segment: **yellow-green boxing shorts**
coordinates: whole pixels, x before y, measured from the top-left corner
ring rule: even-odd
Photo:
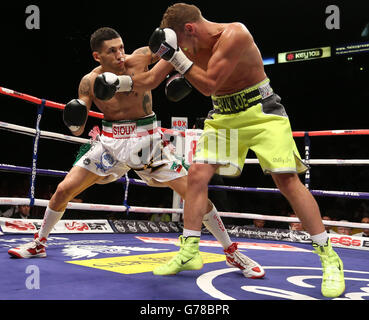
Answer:
[[[293,138],[290,122],[280,98],[271,88],[268,78],[261,83],[231,95],[223,96],[212,96],[213,108],[204,124],[204,131],[197,144],[194,163],[205,163],[219,165],[216,173],[225,176],[239,176],[242,171],[249,148],[254,151],[265,174],[277,173],[304,173],[309,167],[302,161]]]

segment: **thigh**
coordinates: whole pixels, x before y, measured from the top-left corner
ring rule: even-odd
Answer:
[[[143,168],[139,169],[131,168],[149,185],[153,186],[166,187],[165,183],[183,177],[187,175],[187,171],[182,157],[176,156],[172,148],[168,145],[164,147],[163,141],[156,138],[153,142],[154,142],[150,149],[151,154],[150,159],[144,166],[142,161]]]
[[[101,141],[97,141],[92,144],[90,149],[77,160],[73,168],[81,168],[86,170],[96,176],[102,177],[102,179],[98,179],[97,184],[106,184],[118,179],[131,169],[126,165],[124,156],[126,148],[125,141],[103,137],[101,137]],[[79,170],[76,172],[84,172]]]
[[[254,151],[259,161],[264,173],[300,173],[306,171],[306,166],[303,165],[293,137],[291,126],[288,118],[282,111],[284,110],[283,106],[276,102],[270,102],[270,104],[260,105],[256,106],[254,110],[255,113],[254,117],[255,121],[254,128],[258,133],[252,139],[250,148]],[[276,109],[271,108],[275,105]],[[278,110],[279,114],[276,114]]]
[[[172,180],[164,182],[162,184],[170,188],[177,193],[183,198],[181,199],[185,199],[187,186],[187,176],[182,176],[182,177]]]
[[[92,185],[96,183],[103,178],[81,167],[75,166],[70,171],[66,176],[63,181],[59,184],[56,191],[50,200],[49,205],[52,209],[56,211],[60,211],[65,210],[68,202],[82,192]]]
[[[245,111],[237,114],[225,115],[214,114],[212,119],[205,120],[205,124],[204,131],[197,144],[194,162],[199,163],[217,165],[217,173],[226,176],[239,176],[242,171],[249,146],[247,141],[249,140],[244,138],[247,133],[239,129],[243,127],[243,118],[247,119],[247,115]]]
[[[184,167],[180,160],[175,159],[170,162],[165,162],[155,167],[150,167],[144,170],[134,170],[140,178],[145,181],[148,185],[156,187],[164,187],[168,186],[173,181],[187,176],[187,171]]]
[[[97,183],[105,177],[97,175],[90,171],[84,168],[78,166],[74,166],[66,176],[60,184],[64,189],[70,190],[74,192],[81,192],[89,187],[94,184]]]

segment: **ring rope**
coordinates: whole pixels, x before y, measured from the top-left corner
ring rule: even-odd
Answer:
[[[310,160],[310,136],[350,135],[365,135],[369,134],[369,129],[360,129],[356,130],[336,130],[314,131],[310,132],[306,131],[292,132],[294,137],[305,137],[305,147],[306,151],[305,160],[308,161]],[[53,102],[49,100],[41,99],[6,88],[0,87],[0,93],[6,95],[17,98],[21,99],[37,104],[43,104],[48,107],[60,109],[64,109],[65,105],[58,103]],[[185,136],[185,132],[178,131],[162,128],[158,128],[165,134],[178,135]],[[306,188],[310,189],[310,170],[307,170],[305,177],[305,184]],[[89,111],[89,116],[101,118],[104,118],[103,114]]]
[[[338,191],[316,190],[310,190],[311,193],[316,196],[336,197],[340,198],[357,199],[369,199],[369,193],[365,192],[347,191]],[[222,190],[248,192],[252,192],[271,193],[280,194],[280,190],[275,188],[249,187],[234,186],[216,185],[209,185],[209,190]],[[32,169],[28,167],[23,167],[11,165],[4,164],[0,164],[0,171],[10,171],[22,173],[31,173]],[[45,169],[36,169],[37,174],[45,175],[64,176],[69,172],[53,170]],[[128,178],[128,182],[136,185],[147,186],[145,182],[141,180]],[[127,177],[123,177],[115,182],[127,183]],[[127,196],[125,193],[125,201]]]
[[[293,137],[305,137],[306,133],[311,137],[318,136],[331,136],[354,135],[369,135],[369,129],[346,129],[342,130],[334,130],[312,131],[299,131],[293,132]],[[30,102],[34,104],[42,104],[42,99],[12,90],[0,86],[0,94],[6,95],[12,97],[24,100]],[[44,99],[46,108],[47,107],[63,110],[65,108],[65,104],[58,103],[48,100]],[[164,132],[169,134],[178,135],[184,135],[184,132],[171,129],[159,128]],[[95,118],[103,119],[104,115],[98,112],[90,111],[88,115]]]
[[[220,216],[225,217],[248,219],[259,219],[271,221],[284,222],[289,223],[301,221],[295,217],[289,217],[260,214],[229,212],[218,212]],[[69,202],[66,209],[79,210],[98,211],[121,212],[125,212],[128,208],[125,206],[100,204],[78,203]],[[165,213],[170,214],[174,213],[179,214],[183,214],[183,209],[167,208],[142,207],[133,206],[129,208],[129,212],[142,213]],[[359,223],[339,221],[329,221],[323,220],[323,225],[334,226],[342,226],[354,228],[369,228],[369,223]],[[0,197],[0,205],[30,205],[30,198],[16,198]],[[39,199],[35,199],[35,206],[47,207],[49,200]]]
[[[67,142],[84,144],[89,142],[89,140],[87,139],[72,136],[51,132],[41,130],[40,133],[41,138],[45,138]],[[8,123],[0,121],[0,129],[2,129],[22,134],[32,135],[36,135],[36,129],[26,127]]]
[[[125,206],[113,205],[97,204],[79,203],[75,203],[69,202],[66,209],[81,210],[102,211],[125,212],[127,208]],[[30,198],[12,198],[2,197],[0,200],[0,205],[30,205]],[[34,199],[34,206],[47,207],[49,200],[39,199]]]
[[[352,166],[361,165],[369,165],[369,159],[311,159],[304,162],[310,165],[332,165],[345,166],[354,165]],[[91,140],[72,136],[41,130],[39,135],[43,138],[46,138],[66,142],[84,144],[89,142]],[[21,134],[32,135],[36,135],[36,129],[26,127],[8,123],[0,121],[0,129],[6,130],[14,132]],[[259,159],[245,159],[245,164],[259,164]]]
[[[4,94],[5,95],[23,100],[34,104],[39,105],[41,104],[43,100],[45,101],[45,106],[48,107],[56,109],[62,110],[65,108],[65,104],[57,103],[49,100],[39,98],[26,94],[15,91],[11,89],[3,88],[5,87],[0,87],[0,94]],[[103,114],[98,112],[90,111],[88,114],[89,116],[97,118],[102,119],[104,118]]]
[[[38,98],[12,90],[0,87],[0,94],[6,95],[33,103],[39,105],[36,129],[29,129],[23,130],[24,127],[9,124],[2,122],[0,127],[11,131],[24,132],[35,135],[35,143],[34,148],[36,155],[33,153],[33,161],[32,168],[23,167],[24,170],[32,173],[30,194],[34,185],[34,175],[37,173],[52,174],[56,175],[60,174],[64,175],[67,173],[59,171],[37,169],[35,163],[35,155],[37,161],[37,151],[36,143],[40,136],[54,139],[58,139],[71,142],[84,143],[89,142],[85,138],[77,142],[77,138],[49,132],[42,132],[39,128],[39,123],[44,106],[62,110],[66,105],[47,100]],[[87,210],[112,211],[127,211],[128,209],[133,212],[155,212],[182,213],[183,209],[174,209],[152,208],[104,205],[69,203],[68,208]],[[353,135],[369,135],[369,129],[357,129],[353,130],[343,130],[303,131],[293,132],[293,137],[305,137],[305,141],[310,137],[316,136]],[[277,221],[298,222],[299,218],[291,218],[251,214],[223,212],[220,216],[254,219],[260,219]],[[349,198],[369,199],[369,194],[362,192],[331,191],[315,190],[311,190],[311,193],[320,196],[335,196]],[[38,206],[47,206],[49,200],[34,199],[34,193],[28,198],[0,198],[0,204],[3,200],[7,205],[10,202],[17,202],[15,199],[22,203]],[[281,193],[278,189],[262,188],[254,188],[223,186],[209,186],[209,188],[241,191]],[[336,164],[341,165],[366,164],[366,160],[338,160],[333,159],[325,161],[319,164]],[[323,223],[329,225],[336,225],[354,227],[366,227],[366,224],[352,223],[342,223],[338,222],[324,221]],[[178,135],[185,136],[185,132],[170,129],[160,128],[164,134]],[[92,117],[103,119],[104,117],[102,113],[90,111],[88,115]],[[21,167],[2,165],[1,170],[6,169],[10,169],[14,171],[19,171]],[[245,163],[258,163],[258,159],[246,159]],[[310,160],[309,157],[305,160],[310,164],[316,163],[320,160]],[[120,179],[129,184],[130,180],[126,178]],[[142,180],[136,183],[146,185]]]

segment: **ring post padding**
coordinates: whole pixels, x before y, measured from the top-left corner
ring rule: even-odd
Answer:
[[[130,181],[129,180],[128,173],[126,173],[125,176],[125,187],[124,198],[123,205],[127,208],[126,213],[128,215],[129,215],[129,211],[130,207],[128,204],[128,193]]]
[[[30,187],[29,194],[30,202],[30,206],[34,206],[35,198],[35,186],[37,171],[37,167],[38,149],[41,131],[40,128],[40,124],[42,117],[46,101],[46,100],[42,99],[40,106],[39,104],[37,110],[36,131],[33,144],[32,166],[31,174]]]
[[[305,146],[305,162],[308,164],[310,161],[310,156],[311,142],[309,134],[309,132],[305,132],[304,138]],[[305,174],[305,185],[307,189],[310,189],[310,166],[309,166]]]

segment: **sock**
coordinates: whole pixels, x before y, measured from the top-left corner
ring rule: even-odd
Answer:
[[[232,241],[231,241],[227,231],[214,205],[211,211],[205,215],[203,219],[203,223],[208,230],[208,231],[212,233],[215,238],[220,242],[224,249],[228,249],[232,244]]]
[[[328,236],[327,232],[325,230],[324,232],[316,235],[311,236],[312,241],[320,246],[323,246],[327,244]]]
[[[184,238],[191,237],[201,237],[201,231],[190,230],[188,229],[183,229],[183,236]]]
[[[45,211],[45,213],[42,225],[39,231],[39,238],[47,238],[49,235],[51,231],[56,224],[62,217],[65,211],[61,212],[57,212],[47,207]]]

